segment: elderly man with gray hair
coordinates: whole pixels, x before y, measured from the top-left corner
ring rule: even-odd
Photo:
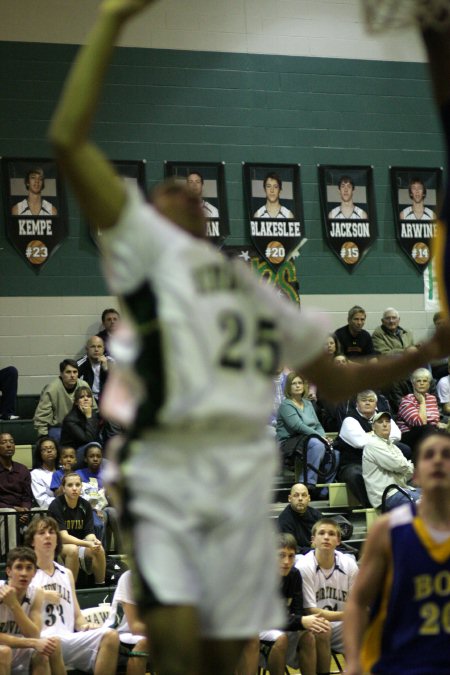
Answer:
[[[384,310],[381,321],[381,325],[372,333],[372,340],[375,350],[380,354],[396,355],[406,350],[415,349],[412,331],[406,330],[400,326],[400,316],[398,310],[392,307],[389,307]]]

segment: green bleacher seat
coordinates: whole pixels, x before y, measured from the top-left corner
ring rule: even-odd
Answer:
[[[37,434],[35,430],[31,419],[20,419],[18,420],[4,420],[0,421],[0,433],[10,433],[13,437],[16,445],[33,445],[37,439]]]
[[[36,395],[21,395],[17,396],[16,403],[16,413],[20,418],[24,420],[28,419],[32,419],[40,397],[37,393]]]

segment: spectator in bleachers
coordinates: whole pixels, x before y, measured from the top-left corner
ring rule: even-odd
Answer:
[[[357,395],[355,407],[348,410],[348,414],[343,421],[335,444],[340,452],[340,466],[338,474],[339,480],[346,483],[354,495],[364,507],[371,507],[370,502],[368,498],[362,474],[362,456],[363,448],[368,440],[368,435],[372,430],[372,421],[377,409],[377,394],[371,390],[364,390]],[[392,440],[400,441],[401,435],[400,429],[393,423],[391,433]]]
[[[407,350],[415,349],[413,335],[411,331],[406,330],[400,326],[400,316],[398,310],[392,307],[389,307],[384,310],[381,321],[381,326],[375,329],[372,335],[373,346],[377,353],[382,354],[395,355]]]
[[[338,339],[334,333],[330,333],[327,338],[327,340],[325,345],[325,349],[326,353],[331,357],[329,358],[334,358],[338,355],[342,354],[342,349]]]
[[[0,433],[0,541],[2,555],[7,551],[5,524],[8,523],[8,549],[17,545],[17,526],[25,526],[28,522],[28,513],[32,506],[31,476],[28,467],[12,460],[15,453],[15,442],[13,437],[9,432]],[[9,516],[5,514],[18,512],[22,514],[17,520],[15,515]]]
[[[82,480],[79,475],[73,472],[65,475],[62,480],[63,494],[55,498],[49,507],[48,514],[55,519],[60,530],[63,547],[61,554],[65,564],[71,571],[76,582],[80,567],[88,574],[93,573],[96,585],[105,585],[106,561],[105,552],[100,541],[95,537],[92,508],[88,501],[81,497]]]
[[[64,446],[60,448],[60,455],[59,468],[53,473],[50,488],[55,496],[63,495],[62,478],[68,473],[76,470],[77,463],[77,456],[75,448],[68,446]]]
[[[62,421],[72,408],[76,389],[81,386],[88,386],[85,381],[78,379],[78,367],[76,362],[72,359],[64,359],[59,365],[60,375],[43,388],[33,419],[33,423],[39,437],[47,435],[60,441]],[[97,408],[95,401],[93,408]]]
[[[244,651],[246,669],[238,668],[238,675],[249,675],[257,671],[260,650],[264,654],[267,667],[271,675],[284,675],[287,665],[295,669],[299,669],[303,675],[312,675],[328,673],[331,658],[330,643],[331,628],[329,621],[318,615],[308,615],[303,606],[303,586],[301,574],[295,566],[296,552],[296,542],[291,534],[280,534],[278,540],[278,564],[281,581],[281,594],[286,604],[287,615],[286,624],[282,629],[267,630],[259,634],[259,640],[250,641]]]
[[[297,553],[303,553],[311,549],[311,543],[312,527],[322,516],[320,511],[310,506],[311,498],[307,487],[300,483],[292,485],[288,499],[288,504],[278,517],[278,527],[281,532],[292,534],[297,542]]]
[[[295,372],[290,372],[286,378],[285,391],[285,399],[281,404],[278,411],[276,432],[285,464],[303,467],[303,457],[306,452],[307,466],[307,475],[303,477],[303,469],[295,476],[307,484],[310,491],[315,488],[319,474],[323,477],[323,482],[332,482],[336,474],[338,461],[338,457],[325,435],[325,432],[317,417],[313,404],[307,397],[308,392],[307,385],[303,377]]]
[[[440,422],[440,415],[437,398],[429,392],[432,376],[428,369],[424,368],[419,368],[412,373],[411,378],[413,392],[404,396],[400,402],[397,419],[404,440],[412,447],[418,442],[423,435],[438,428],[446,428],[446,424]]]
[[[386,510],[388,511],[404,503],[417,500],[420,496],[420,491],[408,485],[408,481],[412,478],[414,470],[413,462],[407,459],[392,441],[390,437],[391,433],[392,416],[387,412],[380,412],[374,415],[372,422],[373,432],[369,436],[367,443],[364,447],[362,460],[363,476],[367,492],[371,505],[375,508],[381,508],[383,491],[391,484],[397,484],[409,494],[411,499],[402,493],[394,489],[389,492],[386,501]]]
[[[305,555],[298,556],[295,567],[300,571],[303,583],[303,606],[307,614],[318,615],[331,622],[331,649],[339,653],[344,653],[343,634],[343,617],[345,604],[358,571],[358,566],[354,557],[337,550],[341,542],[341,529],[338,523],[332,518],[323,517],[313,525],[311,545],[314,549]]]
[[[108,675],[116,672],[116,667],[119,644],[119,640],[116,631],[98,627],[87,622],[80,609],[75,589],[74,579],[70,569],[54,561],[62,550],[62,539],[56,520],[49,516],[37,516],[31,523],[26,534],[26,544],[36,552],[38,569],[31,585],[44,590],[44,609],[45,621],[42,635],[46,637],[56,635],[60,638],[63,657],[67,669],[98,675]]]
[[[0,419],[7,420],[13,420],[18,419],[18,415],[16,415],[16,401],[18,385],[18,370],[13,366],[7,366],[7,367],[0,369],[0,390],[1,394],[0,401]]]
[[[109,616],[104,625],[116,629],[119,635],[121,646],[121,654],[119,658],[119,665],[126,659],[126,675],[146,675],[148,660],[146,654],[149,648],[149,644],[145,635],[146,629],[145,625],[140,619],[137,606],[134,598],[132,584],[132,573],[129,569],[123,573],[119,579],[112,601]]]
[[[371,336],[364,328],[366,317],[366,312],[361,306],[355,305],[348,312],[348,323],[335,331],[336,336],[342,348],[342,352],[351,360],[356,360],[362,357],[376,357]]]
[[[450,357],[447,362],[448,374],[439,379],[436,389],[438,399],[442,407],[443,414],[449,416],[450,414]]]
[[[86,344],[86,355],[77,361],[78,369],[78,377],[88,383],[98,404],[98,402],[109,373],[109,367],[113,362],[112,356],[105,355],[105,346],[102,338],[96,335],[90,337]]]
[[[57,442],[49,437],[44,436],[39,439],[34,447],[33,454],[31,476],[31,487],[35,503],[42,508],[47,508],[55,496],[51,487],[52,478],[55,471],[59,465],[59,448]]]
[[[115,508],[109,504],[108,496],[106,490],[103,479],[102,462],[103,456],[101,444],[96,443],[88,443],[84,449],[84,467],[76,471],[82,480],[82,489],[81,496],[91,503],[93,510],[95,531],[97,538],[101,540],[105,549],[108,550],[112,532],[117,550],[121,550],[118,516]]]
[[[29,547],[15,547],[9,550],[6,562],[7,581],[0,580],[0,672],[4,675],[25,675],[29,673],[36,675],[46,675],[50,672],[54,675],[67,675],[62,657],[59,639],[55,636],[49,638],[41,637],[44,599],[42,590],[31,586],[31,582],[36,572],[36,555]]]
[[[117,328],[119,324],[120,320],[120,314],[116,309],[112,308],[108,308],[103,310],[101,318],[102,324],[102,328],[97,335],[99,337],[103,340],[104,344],[104,353],[109,356],[109,338],[113,335]]]
[[[85,382],[75,390],[72,408],[64,418],[62,423],[61,434],[61,445],[75,447],[77,451],[78,466],[82,464],[84,459],[84,448],[87,443],[96,442],[100,442],[101,438],[101,422],[98,410],[91,390]]]

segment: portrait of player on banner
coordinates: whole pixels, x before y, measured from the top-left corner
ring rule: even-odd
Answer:
[[[63,188],[55,162],[49,159],[35,158],[2,158],[2,176],[5,211],[5,221],[6,233],[13,246],[32,268],[37,271],[45,264],[67,236],[67,220],[65,214],[65,202]]]
[[[221,246],[229,234],[229,229],[227,205],[225,186],[225,172],[224,163],[204,163],[194,162],[190,163],[165,161],[165,176],[174,178],[181,183],[185,184],[189,191],[201,200],[202,209],[206,220],[206,236],[217,245]]]
[[[243,169],[244,187],[249,221],[250,236],[259,253],[274,269],[286,261],[297,252],[304,239],[303,214],[300,190],[300,165],[253,164],[243,163]]]
[[[319,166],[319,181],[323,226],[328,245],[348,271],[353,271],[366,254],[377,237],[372,178],[372,168],[368,166]]]
[[[437,233],[437,216],[442,177],[442,168],[390,167],[391,189],[394,219],[396,226],[396,235],[399,246],[421,273],[430,261],[432,245]]]

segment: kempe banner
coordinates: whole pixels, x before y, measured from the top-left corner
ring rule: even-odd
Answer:
[[[375,213],[372,168],[368,166],[332,166],[318,165],[321,208],[324,232],[329,247],[348,271],[352,272],[363,259],[377,238],[377,230]]]
[[[390,167],[392,199],[397,240],[402,250],[421,273],[431,260],[432,242],[436,234],[438,205],[442,184],[442,168]]]
[[[46,159],[2,158],[2,169],[5,212],[5,226],[7,237],[16,250],[35,271],[39,271],[56,251],[68,235],[66,202],[60,177],[54,160]]]
[[[217,246],[221,247],[229,234],[229,225],[225,181],[225,168],[224,163],[165,161],[165,177],[173,177],[186,185],[201,201],[203,210],[206,220],[206,234],[208,239]]]
[[[260,164],[243,163],[243,178],[249,231],[251,240],[262,258],[275,269],[290,259],[299,249],[305,236],[300,183],[300,165]]]
[[[146,181],[145,172],[146,160],[112,160],[111,162],[118,173],[126,184],[138,186],[145,195],[146,192]],[[90,235],[97,246],[102,235],[102,229],[90,226]]]

